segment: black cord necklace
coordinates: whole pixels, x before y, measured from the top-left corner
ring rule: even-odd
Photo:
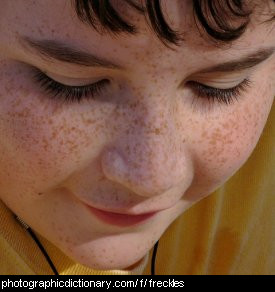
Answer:
[[[52,270],[55,275],[59,275],[58,271],[57,270],[49,256],[41,243],[38,239],[34,232],[32,230],[21,218],[14,214],[15,219],[23,226],[25,230],[27,230],[40,249],[50,266]],[[152,253],[151,270],[151,275],[155,275],[155,262],[158,245],[159,241],[157,241],[157,242],[154,246],[153,255]]]
[[[159,241],[158,240],[154,246],[153,255],[152,253],[151,268],[151,275],[155,275],[155,262],[157,250]]]
[[[45,257],[50,266],[53,271],[55,275],[59,275],[59,274],[53,263],[50,258],[40,241],[39,241],[37,237],[30,227],[19,217],[16,215],[14,215],[17,221],[18,220],[20,222],[23,227],[27,230],[38,246]]]

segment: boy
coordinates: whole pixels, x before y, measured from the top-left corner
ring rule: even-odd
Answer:
[[[1,274],[149,274],[151,267],[155,274],[270,274],[275,271],[274,262],[274,175],[274,112],[272,108],[275,90],[274,77],[274,55],[275,39],[272,33],[274,1],[252,1],[245,3],[234,1],[214,1],[210,3],[205,1],[44,1],[10,0],[1,2],[0,23],[0,150],[1,156],[0,179],[0,246]],[[154,245],[158,249],[156,257],[152,253]]]

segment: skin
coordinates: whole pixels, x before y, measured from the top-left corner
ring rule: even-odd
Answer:
[[[79,21],[67,0],[32,1],[22,0],[1,1],[0,25],[0,198],[12,211],[18,215],[37,232],[49,240],[75,261],[96,269],[127,269],[135,266],[153,246],[172,222],[193,205],[210,194],[229,179],[246,161],[257,144],[271,109],[275,92],[275,85],[272,78],[274,71],[274,55],[260,65],[242,72],[201,74],[195,73],[205,68],[237,57],[260,48],[275,45],[275,40],[270,31],[271,24],[259,24],[260,16],[252,20],[246,33],[228,49],[215,47],[200,36],[192,19],[191,5],[188,1],[166,5],[164,9],[169,17],[171,26],[185,32],[185,42],[173,51],[162,45],[141,16],[119,5],[119,9],[140,29],[141,35],[114,38],[107,34],[101,35]],[[48,38],[63,40],[125,66],[126,70],[112,70],[96,68],[83,68],[57,62],[48,63],[24,50],[18,42],[19,34],[39,39]],[[31,65],[45,71],[55,80],[72,85],[88,84],[104,78],[112,80],[112,84],[93,100],[67,105],[52,101],[44,91],[31,78]],[[199,100],[195,92],[187,88],[186,81],[191,80],[222,88],[232,87],[248,77],[253,81],[251,87],[239,97],[239,101],[228,106],[215,103],[210,109],[207,100]],[[87,209],[84,203],[113,210],[123,209],[136,214],[165,209],[144,224],[126,228],[109,225],[95,218]],[[178,11],[187,16],[182,20]],[[196,107],[191,105],[195,97]]]

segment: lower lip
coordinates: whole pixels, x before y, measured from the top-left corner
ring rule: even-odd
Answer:
[[[129,215],[113,213],[104,211],[88,206],[89,210],[98,218],[102,221],[109,224],[121,227],[125,227],[132,226],[138,224],[143,223],[154,216],[157,212],[150,213],[143,215]]]

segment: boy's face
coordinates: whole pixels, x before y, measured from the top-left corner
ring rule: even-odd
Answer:
[[[153,246],[172,222],[195,203],[207,196],[232,176],[248,159],[259,139],[269,114],[275,93],[274,76],[274,55],[252,68],[236,72],[199,73],[204,69],[225,62],[234,60],[260,49],[275,46],[274,36],[271,32],[271,24],[259,24],[261,18],[254,19],[245,34],[228,49],[214,47],[200,37],[192,17],[191,1],[181,1],[185,4],[165,5],[163,9],[174,22],[168,22],[173,28],[184,32],[184,43],[174,51],[163,46],[141,16],[132,10],[123,11],[125,17],[140,28],[140,34],[133,36],[121,35],[116,39],[107,34],[102,36],[79,21],[69,1],[42,0],[38,1],[12,0],[1,3],[0,28],[0,197],[8,207],[35,230],[48,239],[76,261],[96,269],[124,269],[138,262]],[[40,40],[54,40],[110,60],[124,68],[112,69],[76,65],[55,60],[47,61],[36,54],[19,41],[24,37]],[[106,78],[111,81],[94,100],[66,104],[50,99],[50,95],[32,77],[33,67],[38,68],[57,81],[71,86],[90,84]],[[233,87],[247,78],[252,82],[246,92],[241,92],[238,100],[229,105],[215,103],[209,106],[207,98],[200,98],[188,82],[195,81],[206,85],[223,89]],[[162,210],[146,221],[133,226],[115,226],[99,219],[87,208],[87,204],[101,209],[138,214]]]

